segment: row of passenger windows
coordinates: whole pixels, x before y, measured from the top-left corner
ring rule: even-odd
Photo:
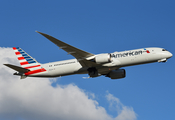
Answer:
[[[62,65],[75,63],[75,60],[74,62],[70,62],[57,64],[54,64],[54,66],[57,66]],[[52,67],[52,65],[49,65],[49,67]]]

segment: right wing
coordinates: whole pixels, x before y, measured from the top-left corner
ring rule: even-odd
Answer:
[[[45,37],[55,44],[61,49],[65,50],[68,54],[70,54],[76,58],[80,63],[83,67],[89,67],[94,66],[92,65],[96,63],[91,62],[86,60],[86,58],[90,57],[95,56],[94,54],[84,51],[72,46],[57,39],[51,36],[44,33],[43,33],[36,31],[37,32]]]

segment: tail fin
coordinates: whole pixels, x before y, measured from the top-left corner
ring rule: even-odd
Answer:
[[[19,61],[22,67],[28,69],[32,70],[37,69],[39,69],[36,67],[40,67],[41,68],[40,62],[39,64],[34,58],[33,58],[25,52],[25,51],[18,47],[13,47],[14,52],[15,50],[15,54],[16,54]]]
[[[44,68],[43,69],[40,63],[39,63],[33,58],[25,52],[25,51],[18,47],[13,47],[14,52],[15,50],[15,54],[16,54],[18,59],[20,63],[23,68],[31,70],[28,72],[23,73],[26,75],[31,75],[32,74],[41,72],[46,71]]]

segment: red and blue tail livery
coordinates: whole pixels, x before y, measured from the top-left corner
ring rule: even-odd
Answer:
[[[13,51],[14,50],[16,55],[17,55],[19,61],[22,67],[27,68],[27,69],[34,65],[34,66],[38,65],[36,66],[40,66],[38,62],[25,52],[25,51],[18,47],[13,47]]]
[[[23,50],[19,47],[13,47],[13,49],[18,59],[20,64],[21,64],[21,67],[15,66],[16,65],[4,64],[7,66],[19,72],[20,73],[15,73],[15,75],[21,75],[23,79],[24,78],[27,76],[39,73],[47,71],[43,68],[42,67],[40,63],[39,63],[33,58],[29,55]]]

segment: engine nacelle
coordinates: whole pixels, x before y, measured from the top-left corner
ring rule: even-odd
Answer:
[[[111,54],[107,54],[109,53],[105,54],[101,54],[97,55],[94,59],[94,61],[98,64],[108,63],[112,61],[111,58]]]
[[[118,79],[126,77],[126,74],[125,69],[116,69],[118,70],[113,70],[109,72],[109,73],[105,76],[110,78],[113,79]]]

